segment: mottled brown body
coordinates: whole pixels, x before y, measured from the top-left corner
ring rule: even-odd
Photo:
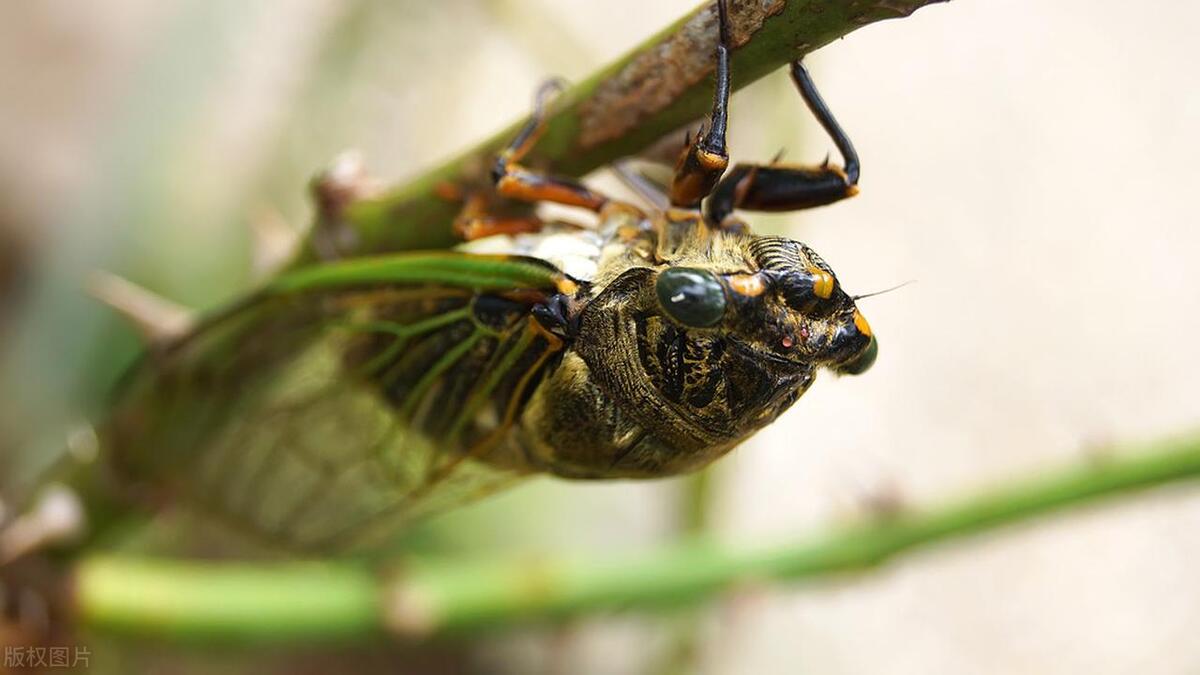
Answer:
[[[854,304],[836,285],[806,314],[788,305],[787,287],[771,280],[793,274],[833,280],[830,269],[805,246],[785,239],[752,235],[743,227],[720,231],[707,226],[696,211],[674,210],[648,215],[616,203],[603,211],[596,231],[566,236],[590,237],[596,253],[595,271],[565,303],[567,320],[560,344],[520,303],[490,296],[444,301],[434,309],[442,313],[470,304],[472,317],[446,325],[400,353],[377,381],[409,426],[445,449],[503,469],[589,479],[662,477],[698,469],[717,459],[782,413],[812,384],[818,367],[835,365],[862,351],[870,337],[857,328]],[[719,323],[703,328],[685,326],[665,312],[655,291],[658,275],[671,268],[704,270],[723,280],[727,309]],[[550,229],[498,244],[518,250],[538,249],[539,238],[564,236]],[[382,319],[408,324],[423,318],[407,307],[384,307]],[[373,335],[352,361],[360,364],[390,343]],[[480,324],[496,332],[462,346]],[[450,358],[454,361],[430,381],[431,366]],[[513,362],[501,373],[493,372],[506,353]],[[540,337],[520,345],[518,341],[527,331]],[[495,387],[483,390],[490,372],[498,379]]]
[[[707,269],[719,274],[751,274],[759,270],[750,249],[752,236],[709,231],[694,214],[674,212],[659,215],[655,222],[642,222],[627,251],[601,260],[597,286],[581,311],[579,333],[556,370],[548,375],[522,417],[518,437],[532,463],[557,475],[577,478],[660,477],[698,469],[716,459],[784,411],[812,382],[814,365],[790,361],[733,337],[739,326],[725,325],[705,330],[688,330],[664,317],[653,292],[656,271],[672,264]]]

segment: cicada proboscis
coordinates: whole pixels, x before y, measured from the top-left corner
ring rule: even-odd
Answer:
[[[785,238],[755,235],[736,214],[739,210],[783,211],[825,205],[856,194],[859,159],[799,61],[790,70],[802,97],[842,154],[843,166],[739,165],[729,168],[725,141],[730,78],[728,20],[721,2],[714,102],[707,130],[688,141],[665,192],[631,175],[653,208],[617,201],[570,179],[544,175],[520,164],[543,128],[545,95],[520,133],[494,160],[495,192],[507,199],[564,204],[594,212],[594,224],[585,228],[490,214],[481,199],[469,199],[455,226],[469,241],[456,250],[330,261],[286,272],[253,297],[156,350],[132,374],[102,434],[108,461],[98,480],[139,502],[180,498],[288,545],[324,551],[381,539],[400,525],[535,473],[575,479],[659,478],[703,468],[777,418],[806,391],[821,368],[849,375],[864,372],[876,358],[877,344],[867,323],[828,265],[806,245]]]

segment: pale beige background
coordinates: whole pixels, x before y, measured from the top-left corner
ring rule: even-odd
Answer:
[[[1091,447],[1186,430],[1200,423],[1200,357],[1193,345],[1200,323],[1200,233],[1196,201],[1200,167],[1200,51],[1195,46],[1200,6],[1175,0],[1130,3],[1113,0],[961,0],[859,31],[810,58],[819,84],[863,156],[862,195],[849,203],[796,217],[756,219],[813,244],[854,291],[868,291],[915,278],[916,284],[862,304],[883,345],[878,365],[865,377],[820,381],[791,413],[719,465],[713,518],[721,537],[746,544],[785,539],[861,515],[869,495],[890,490],[908,502],[929,503],[998,481],[1085,459]],[[6,221],[41,254],[26,321],[9,325],[4,419],[42,434],[72,414],[81,371],[100,357],[88,341],[103,333],[99,312],[67,292],[87,268],[115,267],[185,301],[212,305],[244,284],[244,275],[212,263],[246,240],[241,224],[265,205],[303,223],[302,180],[337,148],[359,146],[378,175],[391,179],[412,174],[522,113],[536,84],[549,73],[579,78],[693,6],[692,0],[539,0],[359,3],[312,0],[266,3],[140,0],[88,4],[63,0],[5,5],[0,28],[0,182]],[[914,556],[864,576],[798,588],[757,589],[728,599],[703,616],[698,671],[706,673],[1200,673],[1200,493],[1179,488]],[[496,535],[514,549],[603,551],[644,549],[671,534],[677,484],[583,486],[546,482],[477,508],[513,514],[521,523]],[[481,658],[510,672],[655,672],[671,639],[661,621],[626,617],[584,622],[562,633],[494,640]],[[735,159],[764,158],[787,146],[790,158],[821,157],[828,146],[783,77],[773,77],[734,97],[731,144]],[[349,14],[365,49],[343,72],[335,101],[305,97],[304,73],[321,55],[327,31]],[[132,197],[121,190],[137,179],[148,186]]]

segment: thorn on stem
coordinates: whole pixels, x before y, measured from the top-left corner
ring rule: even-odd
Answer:
[[[119,276],[103,271],[92,272],[87,284],[87,292],[101,302],[109,306],[130,322],[138,331],[146,342],[151,344],[166,341],[182,335],[189,331],[195,323],[193,311],[160,296]]]

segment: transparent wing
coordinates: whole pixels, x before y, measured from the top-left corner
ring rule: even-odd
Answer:
[[[236,527],[290,547],[322,551],[376,546],[403,524],[499,489],[527,472],[513,434],[513,422],[560,345],[529,314],[540,293],[525,289],[476,291],[448,285],[416,283],[331,289],[327,287],[260,297],[209,323],[180,343],[146,358],[105,433],[116,472],[141,495],[178,497]]]

